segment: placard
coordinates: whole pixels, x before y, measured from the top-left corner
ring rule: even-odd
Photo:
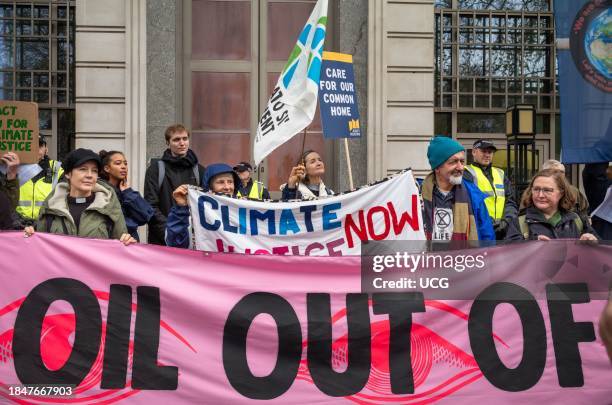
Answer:
[[[38,156],[39,123],[38,114],[38,104],[33,102],[28,102],[4,100],[0,100],[0,156],[8,152],[15,152],[19,156],[21,163],[38,163]]]

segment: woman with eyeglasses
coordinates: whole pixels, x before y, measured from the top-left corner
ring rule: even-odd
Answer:
[[[576,204],[575,194],[570,191],[569,184],[562,173],[552,170],[542,170],[533,177],[528,187],[523,194],[521,204],[522,209],[518,217],[511,222],[505,240],[541,240],[564,239],[598,240],[588,221],[584,220],[573,210]]]

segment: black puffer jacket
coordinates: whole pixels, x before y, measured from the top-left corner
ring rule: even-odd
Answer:
[[[15,211],[11,201],[4,191],[0,191],[0,230],[14,230],[20,228],[18,221],[16,217]]]
[[[165,245],[164,237],[166,225],[167,216],[174,202],[172,196],[173,191],[179,186],[184,184],[195,185],[201,185],[205,170],[203,166],[199,165],[197,157],[193,151],[189,149],[186,156],[182,157],[173,157],[169,149],[167,149],[164,153],[161,159],[165,164],[165,175],[160,188],[158,183],[159,179],[159,168],[157,159],[153,159],[147,169],[145,177],[144,196],[145,200],[152,206],[155,212],[149,223],[148,243],[160,245]],[[196,178],[193,167],[197,164],[199,176]]]
[[[520,212],[519,217],[515,217],[509,224],[505,240],[537,240],[539,235],[543,235],[553,239],[579,239],[582,234],[586,233],[590,233],[597,236],[595,232],[587,222],[580,219],[579,215],[572,211],[561,211],[561,219],[557,225],[553,227],[544,216],[542,212],[535,207],[531,206]],[[528,231],[527,239],[520,227],[520,216],[524,216]]]

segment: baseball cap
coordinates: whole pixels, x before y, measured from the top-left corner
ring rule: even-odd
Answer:
[[[71,171],[75,168],[80,166],[86,162],[91,161],[95,162],[97,165],[99,170],[101,170],[102,164],[101,160],[98,154],[89,149],[79,148],[69,153],[63,163],[64,171],[67,173]]]
[[[473,145],[473,149],[492,149],[496,151],[497,151],[497,147],[490,141],[482,139],[478,139],[480,140],[475,141]]]
[[[242,172],[247,170],[251,170],[252,172],[252,167],[250,163],[246,162],[242,161],[244,162],[239,162],[235,167],[234,165],[233,170],[237,172]]]

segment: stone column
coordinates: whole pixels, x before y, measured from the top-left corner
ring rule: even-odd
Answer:
[[[123,150],[125,134],[125,96],[126,74],[126,8],[124,0],[108,0],[103,2],[95,0],[77,0],[76,5],[76,108],[76,146],[97,150],[101,148]]]
[[[146,21],[145,8],[146,0],[77,0],[76,7],[76,147],[90,148],[96,151],[102,149],[124,151],[130,163],[130,182],[141,190],[144,176],[144,152],[145,148],[144,127],[146,120],[146,92],[145,33]]]
[[[147,140],[146,136],[147,114],[147,37],[146,0],[125,0],[126,14],[126,82],[125,119],[126,136],[125,149],[130,168],[130,180],[132,184],[137,185],[140,191],[144,191],[144,176],[146,168],[146,150]]]
[[[434,118],[434,12],[432,0],[397,0],[393,1],[369,0],[368,85],[368,141],[367,145],[368,157],[368,180],[375,180],[407,167],[412,167],[416,176],[421,176],[429,171],[426,155],[427,144],[433,134]]]
[[[148,119],[146,124],[147,136],[146,152],[147,160],[159,156],[166,147],[164,136],[165,127],[180,121],[180,94],[177,90],[179,66],[177,59],[177,50],[180,46],[179,38],[181,33],[177,31],[177,19],[180,20],[181,6],[182,0],[148,0],[146,5],[147,19],[147,72],[147,115]]]

